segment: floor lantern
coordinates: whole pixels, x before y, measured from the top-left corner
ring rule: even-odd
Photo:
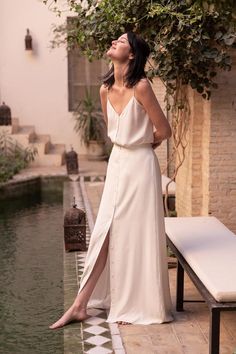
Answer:
[[[72,208],[71,208],[67,211],[66,212],[64,218],[64,236],[65,250],[68,251],[85,251],[87,250],[86,243],[86,214],[83,210],[79,209],[75,203],[75,199],[74,197],[74,202]]]

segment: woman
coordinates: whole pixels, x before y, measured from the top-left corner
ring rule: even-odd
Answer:
[[[82,321],[89,317],[86,308],[93,307],[110,309],[106,322],[116,322],[120,324],[147,324],[168,322],[172,320],[170,295],[168,277],[162,197],[161,178],[158,161],[153,149],[163,141],[171,136],[171,128],[163,113],[151,87],[145,75],[144,68],[150,52],[148,46],[144,40],[131,31],[122,35],[116,40],[112,41],[112,45],[106,53],[113,63],[111,69],[104,78],[100,91],[101,102],[104,118],[107,123],[108,135],[114,144],[109,160],[104,188],[94,228],[91,237],[79,290],[76,298],[73,304],[59,320],[49,328],[53,329],[61,327],[72,321]]]

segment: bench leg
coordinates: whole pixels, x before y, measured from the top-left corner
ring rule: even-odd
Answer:
[[[219,354],[219,350],[220,334],[220,310],[217,308],[211,308],[210,313],[210,322],[209,341],[209,354]]]
[[[178,260],[177,269],[177,284],[176,301],[176,310],[179,311],[183,311],[184,292],[184,270],[182,266]]]

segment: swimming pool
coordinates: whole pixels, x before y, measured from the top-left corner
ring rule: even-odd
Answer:
[[[56,192],[42,194],[38,193],[21,198],[0,202],[0,354],[63,354],[63,330],[52,331],[48,329],[49,325],[59,317],[63,311],[63,216],[62,193]]]

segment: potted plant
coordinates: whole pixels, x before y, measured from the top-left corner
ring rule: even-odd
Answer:
[[[101,110],[98,105],[98,104],[92,97],[90,91],[86,88],[86,93],[84,99],[80,101],[74,113],[75,123],[74,127],[75,131],[80,133],[81,140],[87,148],[87,156],[89,160],[101,160],[106,158],[105,149],[105,123],[103,119]]]

